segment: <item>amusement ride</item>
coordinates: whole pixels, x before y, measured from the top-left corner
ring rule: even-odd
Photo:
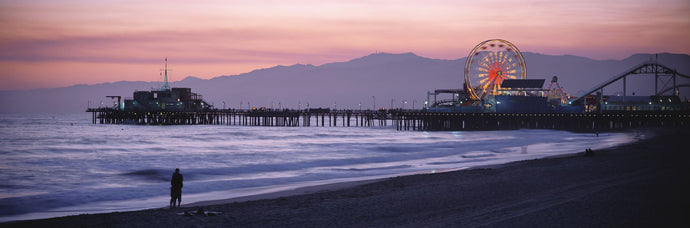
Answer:
[[[488,96],[498,95],[502,82],[506,79],[526,79],[526,66],[525,61],[521,53],[517,47],[508,41],[500,39],[492,39],[481,42],[472,50],[468,56],[465,64],[464,73],[465,91],[468,93],[470,100],[477,101],[481,100]]]

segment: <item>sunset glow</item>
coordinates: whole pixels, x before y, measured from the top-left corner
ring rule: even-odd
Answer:
[[[600,1],[522,1],[496,0],[465,2],[451,1],[332,1],[313,0],[291,1],[151,1],[144,3],[137,1],[4,1],[0,2],[0,71],[1,90],[27,89],[111,82],[126,80],[157,81],[165,56],[170,60],[172,82],[190,75],[203,78],[237,74],[277,65],[308,64],[318,65],[331,62],[345,61],[376,52],[413,52],[423,57],[446,59],[461,59],[479,42],[496,37],[510,40],[523,51],[557,55],[569,54],[598,59],[621,59],[636,53],[690,53],[690,2],[686,0]]]

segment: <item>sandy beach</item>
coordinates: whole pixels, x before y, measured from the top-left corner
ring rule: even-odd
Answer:
[[[687,142],[690,130],[658,130],[645,132],[646,139],[627,145],[594,151],[594,156],[584,156],[585,143],[581,154],[515,162],[499,165],[441,173],[412,175],[379,180],[327,185],[250,197],[197,203],[174,209],[162,209],[82,215],[37,220],[2,223],[0,227],[483,227],[690,227],[690,169]],[[212,216],[178,214],[201,209],[220,213]]]

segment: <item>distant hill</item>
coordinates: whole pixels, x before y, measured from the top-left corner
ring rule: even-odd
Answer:
[[[201,79],[190,76],[180,81],[171,83],[171,87],[191,87],[192,91],[203,95],[205,100],[219,108],[223,108],[223,101],[226,108],[238,108],[241,102],[246,109],[247,102],[256,107],[293,108],[320,107],[358,109],[360,102],[363,109],[372,109],[375,96],[376,106],[389,108],[393,99],[393,107],[401,107],[406,100],[405,108],[421,108],[426,98],[426,92],[438,89],[458,89],[462,87],[465,58],[454,60],[444,60],[421,57],[411,53],[395,54],[377,53],[344,62],[331,63],[318,66],[306,65],[277,66],[232,76],[221,76],[210,79]],[[79,85],[57,88],[10,91],[0,91],[0,112],[83,112],[87,107],[110,106],[113,101],[104,97],[112,94],[130,98],[134,90],[149,90],[160,86],[159,82],[123,82],[88,85]],[[602,61],[570,55],[556,56],[527,52],[523,54],[527,63],[527,78],[546,78],[545,88],[554,75],[558,76],[560,85],[570,93],[577,94],[652,57],[652,54],[636,54],[622,60],[606,60]],[[690,75],[690,55],[665,53],[657,55],[660,62],[685,74]],[[638,95],[651,95],[654,89],[653,77],[634,76],[628,79],[628,94],[634,92]],[[622,91],[621,87],[614,86],[604,91],[605,94],[616,94]],[[690,97],[690,90],[685,88],[681,90],[681,98]],[[679,79],[678,83],[689,83],[687,79]],[[660,89],[665,87],[659,84]]]

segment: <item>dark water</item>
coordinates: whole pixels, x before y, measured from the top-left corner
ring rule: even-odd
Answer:
[[[176,126],[92,125],[89,114],[0,115],[0,203],[0,221],[89,213],[163,207],[169,203],[169,178],[175,168],[180,168],[185,177],[183,203],[243,196],[318,184],[375,178],[385,176],[424,172],[431,172],[585,151],[585,147],[602,148],[629,142],[634,138],[624,133],[595,135],[546,130],[491,131],[475,132],[403,132],[390,128],[332,127],[298,127]]]

